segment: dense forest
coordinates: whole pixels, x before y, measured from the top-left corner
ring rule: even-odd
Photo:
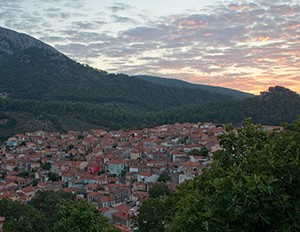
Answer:
[[[300,115],[300,99],[299,95],[289,90],[282,87],[273,87],[259,96],[241,101],[237,100],[217,101],[200,104],[172,107],[155,111],[153,110],[149,111],[120,104],[114,103],[108,104],[85,103],[83,102],[39,100],[5,99],[0,100],[0,123],[1,139],[4,140],[9,136],[18,133],[35,130],[58,131],[78,130],[82,131],[95,128],[114,129],[140,128],[153,126],[161,124],[170,124],[178,122],[207,122],[226,123],[231,122],[238,125],[244,118],[251,117],[255,123],[279,125],[283,122],[290,122]]]
[[[214,154],[214,160],[210,168],[203,170],[202,174],[191,181],[187,181],[173,193],[154,195],[139,208],[139,215],[135,220],[137,231],[144,232],[187,231],[293,231],[300,231],[300,143],[300,117],[291,124],[286,124],[283,130],[271,132],[267,132],[257,125],[252,124],[250,120],[245,120],[236,133],[231,125],[227,125],[227,133],[220,137],[221,150]]]
[[[202,89],[207,91],[231,96],[238,99],[244,99],[252,97],[254,97],[254,95],[236,90],[222,87],[205,85],[201,84],[195,84],[176,79],[163,78],[154,76],[142,75],[137,75],[136,78],[147,81],[153,83],[169,87],[185,88],[192,89]]]

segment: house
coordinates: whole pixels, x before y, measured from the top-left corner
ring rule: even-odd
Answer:
[[[91,174],[95,174],[99,172],[100,170],[100,165],[96,163],[89,163],[87,166],[87,171],[91,173]]]
[[[90,192],[88,193],[87,194],[87,201],[90,202],[88,203],[97,202],[97,198],[98,200],[100,196],[100,193],[94,192]]]
[[[87,193],[92,192],[97,192],[98,189],[100,189],[100,184],[94,183],[90,183],[92,184],[88,184],[84,186],[84,190],[85,189]]]
[[[136,160],[140,158],[141,158],[141,152],[140,152],[136,149],[135,149],[131,151],[130,154],[130,159],[132,160]]]
[[[185,157],[186,155],[186,153],[184,152],[178,151],[176,151],[172,153],[172,160],[173,162],[180,157]]]
[[[132,197],[133,202],[141,202],[141,203],[145,201],[148,197],[148,193],[146,192],[139,191],[135,191],[132,196]]]
[[[154,183],[157,182],[157,181],[159,177],[159,175],[153,174],[150,172],[140,172],[137,174],[137,178],[138,182],[150,183]]]
[[[22,202],[26,202],[32,199],[35,195],[36,191],[34,187],[32,186],[27,186],[29,187],[25,187],[21,189],[16,192],[19,196],[19,197]]]
[[[193,150],[196,150],[201,151],[201,150],[203,147],[203,145],[197,144],[190,144],[186,146],[183,148],[184,153],[185,152],[189,152]]]
[[[112,214],[112,222],[115,224],[117,224],[125,226],[129,228],[130,228],[131,224],[131,214],[129,212],[125,211],[119,211]]]
[[[110,174],[113,174],[118,176],[122,174],[125,170],[125,164],[127,164],[123,161],[117,160],[111,160],[107,162],[107,169]]]
[[[134,172],[138,172],[139,170],[138,166],[130,166],[129,168],[129,172],[132,172],[130,173]]]
[[[134,191],[146,191],[147,187],[145,183],[143,182],[134,182],[132,185]]]
[[[32,186],[27,186],[29,187],[25,187],[19,190],[17,191],[19,191],[27,196],[32,197],[35,195],[36,191],[34,187]]]
[[[94,179],[94,175],[88,172],[84,173],[79,176],[79,178],[83,183],[87,184],[91,183],[95,183],[93,179]]]
[[[51,172],[57,174],[59,174],[60,176],[61,172],[61,168],[62,164],[58,163],[52,163],[51,166]]]
[[[183,169],[184,173],[188,173],[187,172],[199,174],[201,171],[201,167],[202,165],[200,163],[188,161],[183,164]]]
[[[72,172],[65,172],[67,173],[63,173],[61,177],[62,177],[62,181],[64,181],[66,183],[74,179],[76,179],[76,175]]]
[[[28,159],[29,158],[22,156],[24,157],[20,157],[19,162],[19,167],[21,171],[29,172],[31,168],[31,163],[32,161]]]
[[[112,214],[116,212],[118,212],[118,210],[111,207],[103,207],[98,210],[101,212],[101,213],[112,221]]]
[[[130,199],[130,189],[127,187],[119,187],[115,188],[110,188],[109,191],[109,196],[110,196],[114,199],[115,203],[115,204],[119,204],[120,203],[125,202]]]
[[[98,206],[99,208],[106,207],[110,207],[114,205],[115,205],[115,201],[112,197],[108,196],[106,196],[98,198]]]
[[[81,181],[83,180],[75,179],[71,179],[73,180],[68,181],[68,187],[71,188],[75,189],[76,188],[82,189],[84,185],[85,184]]]
[[[52,184],[50,183],[52,182],[47,182],[39,181],[37,185],[37,189],[40,190],[47,190],[48,185]]]
[[[13,176],[8,175],[5,179],[7,181],[12,181],[16,183],[17,185],[21,187],[26,185],[29,181],[21,177]]]
[[[178,181],[179,184],[181,184],[187,180],[191,180],[194,179],[195,175],[188,173],[184,174],[179,174],[178,177],[179,180]]]

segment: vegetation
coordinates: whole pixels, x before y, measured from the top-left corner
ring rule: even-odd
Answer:
[[[191,181],[187,182],[174,193],[164,199],[149,200],[140,209],[141,214],[137,220],[138,231],[153,231],[150,227],[146,228],[143,222],[154,215],[154,208],[162,214],[156,214],[155,225],[161,225],[158,231],[300,231],[300,146],[299,142],[300,136],[300,117],[290,125],[286,125],[283,131],[276,131],[272,133],[264,131],[261,127],[253,124],[248,120],[244,121],[241,128],[235,133],[231,125],[227,125],[227,134],[220,137],[222,150],[216,153],[211,168],[204,170],[202,175]],[[169,204],[164,203],[168,201],[173,202],[172,211]]]
[[[201,89],[214,93],[219,93],[232,96],[235,98],[240,99],[244,99],[254,97],[254,95],[236,90],[226,88],[222,87],[204,85],[198,84],[194,84],[180,80],[175,79],[163,78],[154,76],[140,75],[135,76],[135,77],[152,83],[161,85],[169,87],[185,88],[194,89]]]
[[[300,113],[300,95],[282,87],[275,87],[259,96],[241,101],[222,101],[211,103],[200,104],[192,106],[180,106],[167,108],[163,110],[149,111],[142,109],[138,109],[118,104],[111,104],[81,103],[77,102],[61,101],[23,100],[4,99],[0,100],[0,121],[4,122],[0,126],[2,141],[12,134],[35,130],[56,131],[60,131],[77,130],[82,131],[97,128],[111,129],[134,128],[140,128],[149,127],[162,124],[170,124],[178,122],[199,122],[208,121],[220,123],[232,122],[236,124],[240,123],[245,117],[251,117],[255,123],[278,125],[282,122],[290,122],[296,118]]]
[[[151,187],[150,186],[149,193],[149,197],[152,198],[156,198],[165,197],[169,195],[171,191],[170,190],[166,184],[161,182],[159,182],[155,184]]]
[[[85,202],[79,202],[75,200],[75,195],[63,192],[58,192],[47,191],[43,192],[38,192],[36,196],[27,204],[22,204],[17,202],[13,202],[9,200],[0,200],[0,215],[5,217],[6,219],[4,226],[4,231],[11,231],[9,232],[18,231],[30,232],[37,231],[49,231],[53,232],[58,231],[74,231],[78,232],[83,231],[100,231],[111,232],[115,231],[112,226],[107,223],[107,219],[102,215],[99,212],[95,207]]]

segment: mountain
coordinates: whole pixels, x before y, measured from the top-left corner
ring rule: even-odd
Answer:
[[[9,44],[9,50],[6,45],[1,51],[6,51],[0,60],[0,72],[1,92],[12,99],[27,99],[81,102],[101,104],[120,104],[125,106],[136,107],[140,109],[153,110],[164,109],[169,107],[190,104],[195,104],[224,99],[230,99],[232,96],[213,93],[203,90],[193,90],[168,88],[122,74],[109,74],[104,71],[94,69],[80,64],[63,55],[50,46],[23,34],[0,28],[0,41],[5,41],[5,44]]]
[[[238,99],[244,99],[254,97],[255,95],[232,89],[221,87],[198,84],[195,84],[176,79],[162,78],[162,77],[143,75],[136,75],[135,77],[149,82],[169,87],[185,88],[196,89],[200,89],[205,90],[209,92],[223,94],[228,95],[234,97]]]
[[[232,94],[222,94],[209,90],[204,90],[200,88],[169,87],[123,74],[113,74],[78,63],[46,44],[29,36],[6,29],[0,27],[0,49],[1,53],[0,60],[0,139],[5,139],[13,134],[37,130],[57,131],[78,130],[87,130],[95,128],[116,129],[139,128],[177,122],[192,122],[211,121],[223,123],[227,122],[240,123],[244,117],[253,117],[257,123],[278,124],[283,120],[288,122],[295,118],[300,113],[299,95],[281,87],[277,87],[261,96],[252,97],[241,100],[239,96],[234,98]]]
[[[0,43],[1,47],[0,68],[0,121],[0,130],[2,136],[17,132],[40,129],[49,130],[90,129],[94,127],[103,127],[110,129],[138,126],[160,123],[166,120],[154,117],[152,119],[152,112],[162,111],[181,106],[195,105],[227,99],[231,100],[231,96],[213,93],[203,90],[193,90],[165,87],[122,74],[112,74],[80,64],[62,54],[50,46],[27,35],[0,27]],[[150,112],[150,116],[145,115]]]
[[[260,124],[279,125],[284,122],[292,122],[298,116],[300,116],[300,95],[286,88],[279,86],[271,87],[266,91],[257,96],[239,101],[236,100],[230,101],[220,101],[214,104],[204,104],[201,106],[186,107],[180,111],[180,114],[177,114],[179,119],[183,118],[188,121],[194,122],[203,121],[210,121],[218,123],[226,123],[230,122],[236,124],[240,123],[246,118],[251,118],[253,122]],[[172,115],[177,115],[174,111]]]
[[[11,55],[15,53],[30,47],[35,47],[40,48],[57,53],[59,52],[54,49],[54,48],[32,37],[28,35],[16,32],[12,30],[1,27],[0,28],[0,59],[8,55]]]

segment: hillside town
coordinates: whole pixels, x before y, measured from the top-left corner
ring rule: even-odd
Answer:
[[[87,131],[82,133],[73,131],[69,131],[65,133],[37,131],[23,134],[18,134],[8,139],[1,148],[0,191],[0,199],[9,199],[25,203],[34,197],[37,192],[47,190],[73,192],[79,200],[85,200],[97,207],[115,226],[123,231],[130,231],[132,217],[137,214],[139,205],[143,203],[148,197],[149,189],[158,182],[165,182],[169,189],[175,190],[177,186],[200,175],[204,167],[208,166],[212,160],[214,152],[220,148],[218,136],[225,132],[224,126],[211,123],[183,124],[164,125],[153,128],[146,128],[141,130],[117,131],[108,132],[101,129]]]

